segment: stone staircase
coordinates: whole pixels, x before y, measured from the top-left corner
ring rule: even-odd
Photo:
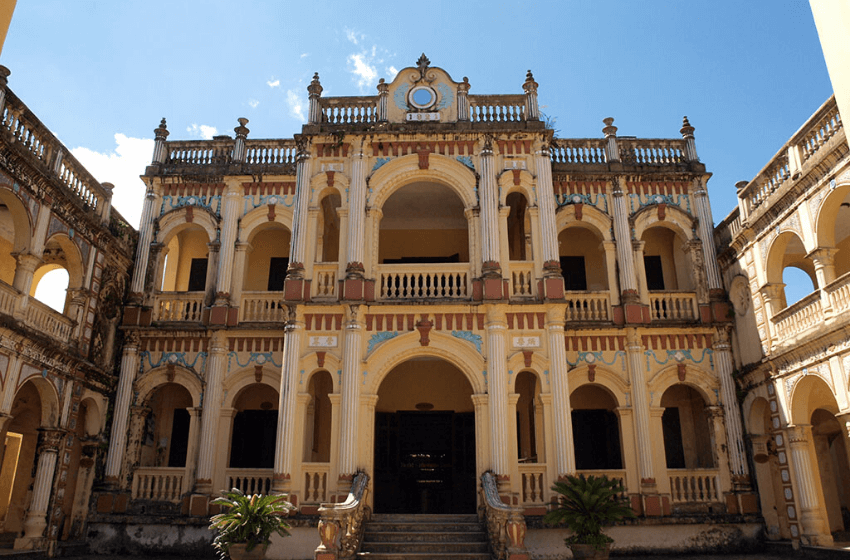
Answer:
[[[362,560],[424,560],[428,559],[445,560],[490,560],[488,537],[485,526],[475,514],[455,515],[374,514],[366,525],[363,542],[357,557]]]

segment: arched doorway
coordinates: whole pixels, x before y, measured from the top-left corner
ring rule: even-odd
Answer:
[[[431,357],[417,357],[399,364],[385,377],[379,388],[376,409],[374,488],[375,511],[382,513],[474,513],[476,505],[475,422],[471,385],[460,370],[446,361]]]

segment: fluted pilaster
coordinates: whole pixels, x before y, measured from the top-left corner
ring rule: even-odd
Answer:
[[[567,474],[575,473],[575,458],[571,417],[570,391],[564,337],[564,327],[562,322],[550,322],[548,326],[550,361],[550,366],[552,370],[553,416],[554,414],[555,449],[558,477]]]
[[[218,414],[221,402],[222,381],[226,365],[225,361],[226,353],[226,339],[223,332],[219,331],[211,336],[210,344],[209,361],[206,370],[206,382],[204,394],[198,462],[197,477],[197,490],[202,493],[210,493],[212,489],[212,480],[215,464],[215,450],[218,437]]]
[[[507,389],[507,373],[505,357],[505,340],[507,327],[505,323],[493,321],[486,325],[487,341],[487,356],[489,404],[492,468],[497,475],[507,475],[511,471],[508,459],[508,446],[507,413],[508,408]]]
[[[358,322],[356,316],[352,316],[345,326],[344,341],[344,349],[342,369],[342,398],[341,409],[339,474],[344,475],[354,474],[357,469],[357,446],[359,402],[359,385],[358,381],[362,358],[362,335],[363,325]]]
[[[113,416],[113,420],[105,471],[106,481],[117,482],[120,476],[120,471],[126,447],[128,425],[133,386],[136,374],[139,370],[138,337],[129,336],[123,350],[116,398]]]
[[[274,477],[277,484],[291,477],[294,449],[297,400],[299,365],[299,358],[303,323],[293,321],[287,324],[285,331],[283,354],[283,363],[281,375],[279,397],[279,410],[274,467]]]

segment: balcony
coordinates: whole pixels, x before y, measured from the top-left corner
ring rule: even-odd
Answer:
[[[313,269],[313,279],[311,285],[311,298],[314,300],[327,300],[332,301],[338,299],[337,292],[337,281],[338,263],[334,262],[330,263],[325,263],[315,263]]]
[[[161,292],[156,294],[154,308],[153,321],[164,322],[187,322],[200,323],[202,319],[202,313],[204,305],[204,298],[205,294],[202,292]]]
[[[611,321],[610,300],[609,292],[567,291],[564,296],[568,304],[566,315],[567,322],[592,321]]]
[[[378,285],[376,287],[376,298],[380,301],[416,300],[430,299],[464,301],[471,298],[470,281],[470,263],[440,263],[438,264],[396,264],[388,265],[382,264],[377,266]]]
[[[721,501],[718,478],[719,473],[717,469],[668,469],[668,473],[670,484],[671,497],[673,504],[694,503],[711,503]]]
[[[175,503],[179,502],[184,491],[183,486],[186,471],[186,467],[141,467],[136,469],[133,479],[131,498],[135,499],[171,502]]]
[[[283,300],[283,294],[280,292],[246,292],[242,294],[239,318],[239,322],[277,322],[284,323],[287,319],[287,310]]]
[[[509,266],[510,280],[510,298],[527,299],[535,298],[534,263],[531,261],[512,261]]]
[[[30,296],[24,296],[13,287],[0,281],[0,313],[14,317],[20,301],[22,308],[25,304],[25,310],[23,314],[23,323],[27,326],[62,343],[69,343],[74,325],[71,319],[49,307],[43,303]]]
[[[823,322],[824,318],[820,290],[812,293],[776,314],[772,319],[775,327],[775,332],[778,339],[782,340],[803,332]],[[837,288],[834,293],[842,292]]]
[[[258,494],[266,495],[270,493],[273,477],[273,469],[249,468],[229,468],[225,470],[225,475],[227,482],[227,488],[237,488],[247,495]]]
[[[652,322],[671,321],[695,321],[699,318],[696,296],[694,292],[681,292],[666,291],[662,292],[650,292],[650,314]]]

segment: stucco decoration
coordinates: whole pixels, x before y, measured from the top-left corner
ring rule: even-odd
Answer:
[[[459,82],[455,82],[446,71],[438,67],[431,67],[428,58],[423,55],[419,59],[416,66],[407,67],[399,71],[389,86],[388,92],[392,102],[388,104],[388,122],[416,122],[420,121],[443,122],[456,122],[458,117],[456,98]],[[412,98],[419,90],[424,90],[423,97],[428,93],[434,98],[418,104]]]

